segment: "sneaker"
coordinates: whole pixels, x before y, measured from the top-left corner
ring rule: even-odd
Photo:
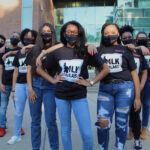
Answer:
[[[23,129],[21,127],[21,135],[24,135],[25,133]]]
[[[22,141],[21,136],[15,136],[11,137],[11,138],[7,143],[11,145],[12,144],[14,144],[21,141],[21,139]]]
[[[134,143],[134,150],[142,150],[142,144],[140,140],[135,140]]]
[[[6,133],[6,127],[2,128],[0,126],[0,137],[3,137]]]

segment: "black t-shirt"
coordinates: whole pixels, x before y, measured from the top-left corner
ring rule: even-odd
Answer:
[[[14,66],[18,68],[18,72],[17,83],[25,83],[28,81],[26,79],[27,67],[25,63],[26,58],[28,53],[24,54],[21,54],[21,50],[20,52],[19,50],[15,56],[13,63],[13,67]]]
[[[81,76],[85,79],[89,78],[88,77],[88,71],[87,66],[89,65],[101,68],[102,64],[104,63],[102,59],[97,55],[93,56],[93,57],[87,54],[86,55],[84,58],[80,58],[75,54],[75,50],[71,48],[66,47],[62,47],[51,53],[51,56],[47,56],[46,61],[45,67],[47,70],[51,70],[52,67],[54,67],[58,68],[57,72],[59,73],[57,74],[63,74],[66,80],[60,83],[57,83],[55,93],[56,97],[61,99],[70,100],[78,99],[86,97],[86,92],[87,94],[86,87],[84,86],[78,85],[78,84],[74,82],[74,81],[78,79],[79,76]]]
[[[41,52],[36,46],[32,48],[28,54],[26,58],[25,63],[28,67],[28,65],[32,66],[32,73],[33,77],[40,77],[40,76],[36,71],[36,67],[37,69],[36,64],[36,59]],[[56,75],[57,69],[54,65],[53,67],[52,65],[51,70],[49,68],[49,74],[54,77]],[[49,54],[49,58],[52,59],[53,59],[51,55],[52,54]],[[44,49],[50,48],[48,47]],[[40,52],[37,52],[38,51]]]
[[[5,53],[0,54],[0,64],[3,65],[3,70],[2,79],[2,83],[5,85],[12,85],[12,80],[14,68],[13,63],[15,55],[9,55],[11,56],[7,57],[5,61],[2,60],[3,55],[10,51],[18,51],[22,49],[19,47],[15,48],[17,49],[13,49],[7,48],[5,49]]]
[[[136,66],[132,52],[127,49],[127,48],[120,44],[120,45],[113,46],[109,47],[100,47],[99,50],[99,54],[109,67],[110,71],[110,73],[101,81],[105,82],[108,82],[114,79],[120,79],[126,81],[132,81],[131,71],[136,69]]]
[[[147,68],[147,63],[144,57],[144,55],[143,55],[141,50],[139,49],[137,50],[135,51],[137,52],[133,52],[133,54],[136,65],[137,68],[136,69],[138,74],[141,80],[142,71],[147,69],[148,67]]]
[[[144,56],[145,58],[147,63],[148,71],[148,76],[150,76],[150,55],[146,55]]]

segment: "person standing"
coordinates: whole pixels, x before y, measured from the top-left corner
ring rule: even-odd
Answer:
[[[12,88],[12,79],[14,68],[14,66],[12,64],[15,56],[14,55],[10,55],[4,62],[2,58],[4,54],[10,51],[17,51],[21,49],[22,48],[18,47],[18,44],[20,40],[20,34],[17,32],[13,32],[11,35],[10,40],[10,44],[11,42],[10,48],[5,48],[5,52],[0,54],[0,80],[1,98],[0,115],[0,137],[3,137],[5,135],[6,131],[6,123],[7,121],[6,116],[7,108],[9,100],[9,98]]]

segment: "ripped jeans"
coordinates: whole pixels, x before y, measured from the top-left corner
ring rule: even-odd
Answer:
[[[134,96],[134,85],[132,81],[125,81],[122,83],[115,84],[111,84],[101,83],[100,86],[99,93],[97,103],[97,119],[96,126],[98,127],[97,131],[99,147],[100,147],[100,150],[108,150],[109,140],[109,129],[110,131],[113,115],[114,111],[115,113],[115,125],[116,131],[115,129],[116,135],[116,145],[115,143],[116,150],[123,150],[126,140],[127,135],[128,119],[129,114],[131,106],[133,102]]]

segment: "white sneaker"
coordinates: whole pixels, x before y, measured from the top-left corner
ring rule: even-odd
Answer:
[[[14,144],[22,140],[21,137],[22,136],[12,136],[11,139],[6,143],[10,144]]]

